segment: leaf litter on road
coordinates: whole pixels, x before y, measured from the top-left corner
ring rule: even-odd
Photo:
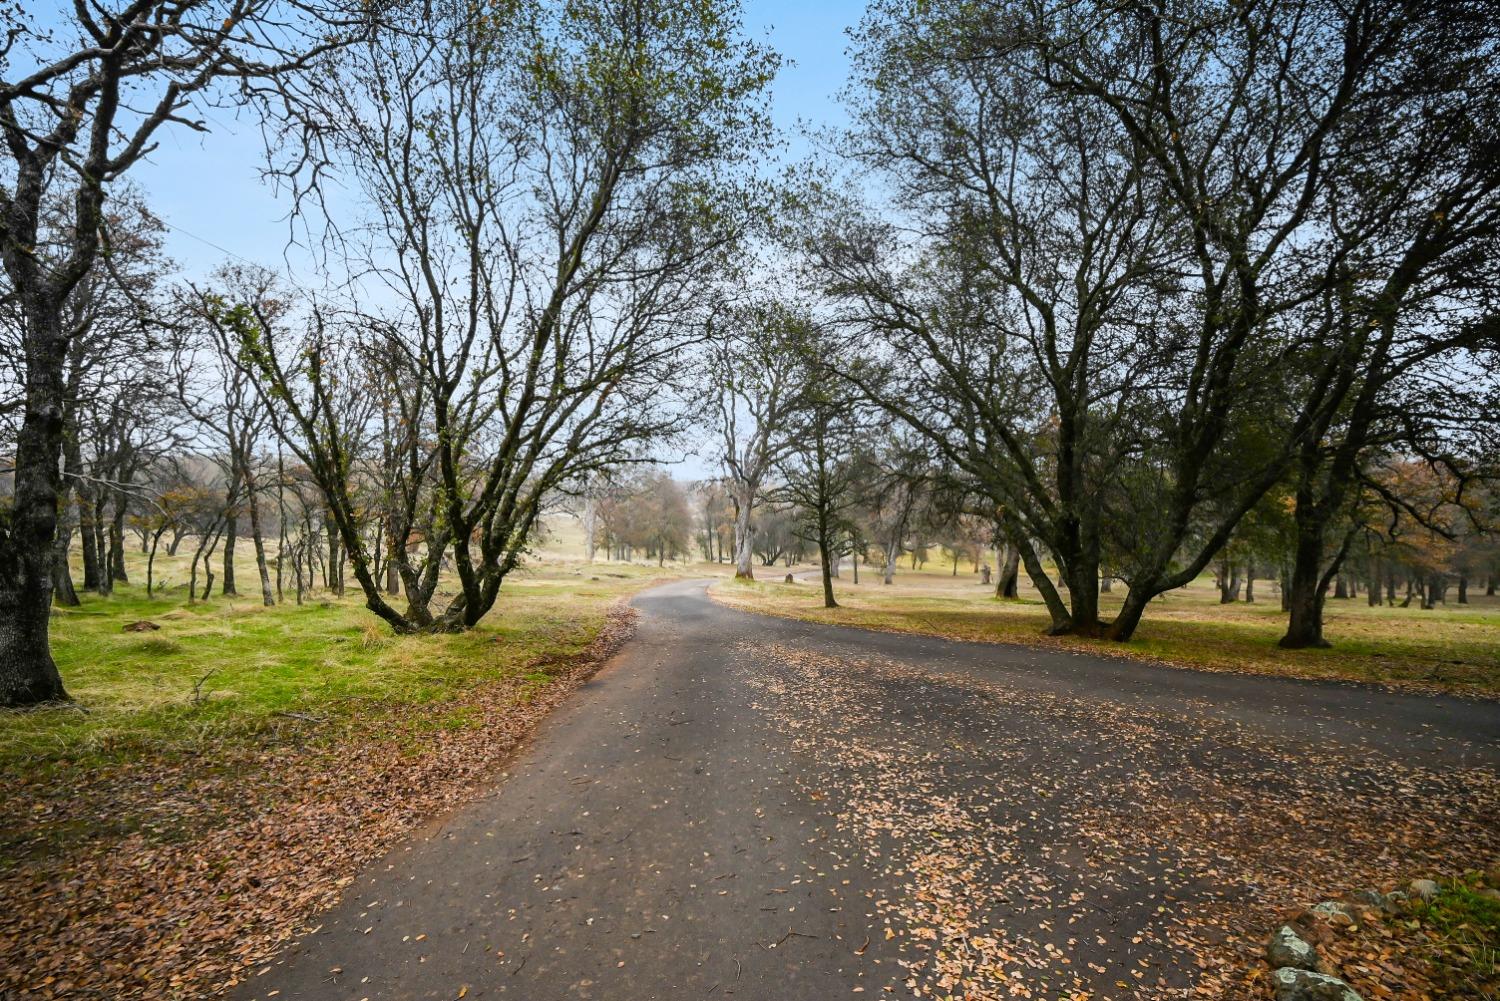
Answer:
[[[886,939],[901,939],[906,989],[916,996],[987,1001],[1008,998],[1094,999],[1266,997],[1263,939],[1278,918],[1350,887],[1388,885],[1414,872],[1452,872],[1493,857],[1500,845],[1500,780],[1485,767],[1432,770],[1329,741],[1314,747],[1282,745],[1273,735],[1207,714],[1176,714],[965,678],[941,677],[905,664],[867,657],[845,658],[790,645],[746,645],[740,663],[757,705],[789,739],[776,752],[812,801],[833,812],[840,842],[829,850],[861,857],[886,886],[870,905],[887,920]],[[1335,970],[1370,997],[1390,997],[1391,966],[1349,961]]]

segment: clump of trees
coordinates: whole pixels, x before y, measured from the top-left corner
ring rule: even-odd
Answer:
[[[1383,455],[1418,455],[1466,478],[1483,470],[1465,439],[1493,392],[1495,244],[1500,215],[1494,124],[1500,112],[1495,23],[1480,5],[1463,3],[1214,3],[1168,12],[1153,4],[949,3],[875,3],[855,36],[854,124],[844,144],[850,164],[877,177],[890,202],[862,204],[832,179],[814,188],[802,240],[809,275],[829,296],[830,321],[859,344],[843,376],[920,437],[992,512],[1050,610],[1053,630],[1129,640],[1153,597],[1194,580],[1224,551],[1249,513],[1279,487],[1293,501],[1286,646],[1321,644],[1321,597],[1340,548],[1335,527],[1361,499]],[[1128,591],[1112,620],[1099,615],[1100,580],[1121,579]],[[1058,565],[1061,588],[1043,570],[1044,551]],[[1435,386],[1445,386],[1440,410],[1422,400]]]

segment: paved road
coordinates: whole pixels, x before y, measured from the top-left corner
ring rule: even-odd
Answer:
[[[1386,877],[1462,863],[1500,848],[1500,711],[1494,703],[1397,695],[1362,687],[1180,671],[1117,660],[826,627],[740,613],[710,602],[702,582],[666,585],[639,596],[639,633],[623,652],[551,720],[493,792],[369,869],[314,933],[240,990],[239,998],[390,999],[741,998],[793,1001],[848,996],[1174,998],[1195,984],[1231,997],[1246,961],[1235,936],[1258,937],[1278,909]]]

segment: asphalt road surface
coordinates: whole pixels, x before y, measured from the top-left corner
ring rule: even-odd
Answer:
[[[1492,702],[1388,693],[1374,688],[1178,670],[1130,661],[836,628],[747,614],[711,603],[702,582],[661,586],[638,597],[639,631],[623,652],[553,717],[492,791],[364,872],[318,929],[241,987],[238,998],[624,1000],[733,997],[787,1001],[841,997],[1072,998],[1235,996],[1249,946],[1281,910],[1351,888],[1494,855],[1500,823],[1500,709]]]

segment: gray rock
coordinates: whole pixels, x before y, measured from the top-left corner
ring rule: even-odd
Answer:
[[[1325,974],[1294,968],[1280,968],[1271,975],[1275,1001],[1364,1001],[1361,997],[1342,980]]]
[[[1333,923],[1340,924],[1352,921],[1354,916],[1349,906],[1341,901],[1327,900],[1314,905],[1310,910],[1314,913]]]
[[[1352,896],[1356,902],[1375,908],[1387,914],[1395,913],[1397,909],[1397,900],[1402,899],[1394,894],[1388,895],[1372,889],[1363,889],[1355,892]]]
[[[1428,879],[1416,879],[1411,882],[1409,887],[1412,893],[1424,900],[1430,900],[1438,894],[1440,888],[1435,881]]]
[[[1293,928],[1284,924],[1274,933],[1267,947],[1267,958],[1272,967],[1317,971],[1322,967],[1314,947],[1299,936]]]

